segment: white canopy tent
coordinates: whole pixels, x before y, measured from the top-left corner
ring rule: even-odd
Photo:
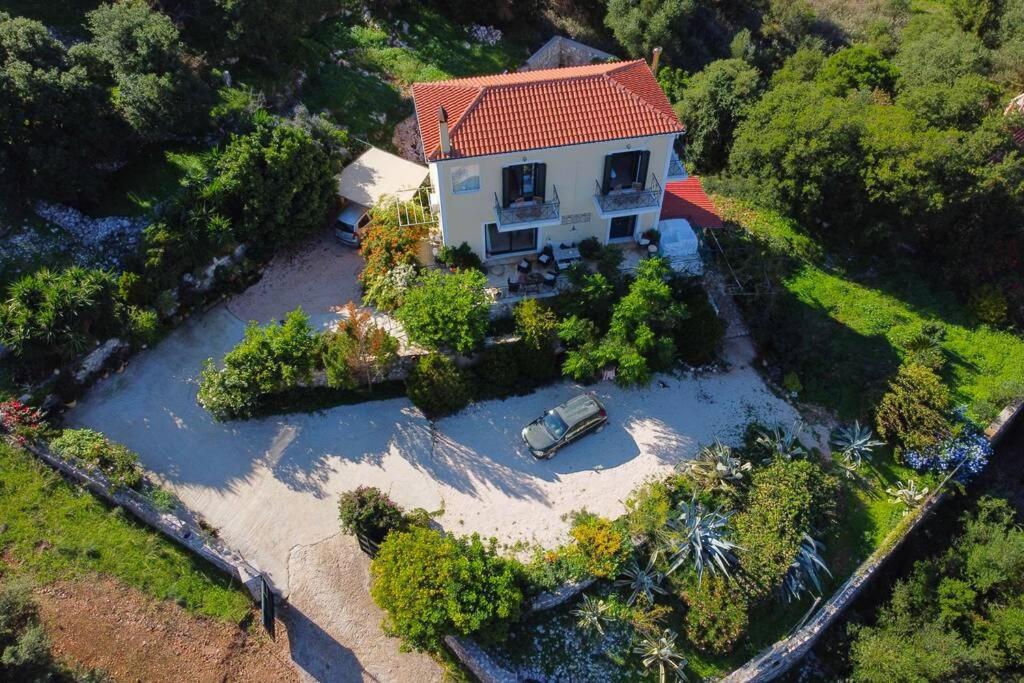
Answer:
[[[384,196],[389,195],[395,196],[404,201],[411,199],[428,176],[428,168],[377,148],[371,148],[342,170],[338,178],[338,194],[348,201],[370,208]]]

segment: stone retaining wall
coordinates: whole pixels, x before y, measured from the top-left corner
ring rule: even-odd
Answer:
[[[861,564],[853,574],[843,585],[804,626],[787,638],[777,643],[724,678],[722,683],[766,683],[785,673],[813,648],[820,636],[834,623],[874,577],[879,569],[938,506],[945,498],[945,494],[939,493],[930,498],[916,512],[914,517],[896,541],[890,546],[881,550]],[[986,430],[986,434],[992,444],[998,442],[1024,413],[1024,401],[1019,400],[1007,407]]]
[[[518,70],[523,71],[585,65],[597,62],[603,62],[617,59],[614,55],[562,36],[554,36],[531,56]]]

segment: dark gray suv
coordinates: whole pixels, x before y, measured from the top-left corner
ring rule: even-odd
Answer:
[[[559,448],[582,436],[603,426],[607,421],[607,412],[598,400],[589,395],[585,394],[576,397],[550,410],[524,428],[521,433],[523,440],[530,451],[536,458],[551,458]]]

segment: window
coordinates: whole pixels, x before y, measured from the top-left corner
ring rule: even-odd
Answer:
[[[458,166],[451,168],[452,188],[452,192],[456,194],[474,192],[480,190],[480,172],[479,165],[473,164],[474,165]]]
[[[528,201],[538,198],[544,202],[546,179],[546,164],[540,163],[529,163],[502,168],[503,198],[503,205],[506,209],[514,202],[521,199]]]
[[[488,223],[486,227],[486,247],[488,256],[527,251],[535,251],[537,247],[537,228],[532,228],[500,232],[496,223]]]
[[[634,234],[637,221],[637,215],[631,215],[627,216],[622,216],[611,219],[610,231],[609,236],[609,240],[632,238]]]
[[[610,191],[628,189],[635,183],[639,183],[642,190],[645,185],[650,156],[650,151],[634,151],[617,153],[606,156],[602,185],[602,191],[605,195]]]

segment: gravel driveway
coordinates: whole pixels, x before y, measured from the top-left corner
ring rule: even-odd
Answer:
[[[770,393],[754,370],[743,363],[728,372],[696,377],[661,377],[647,389],[624,390],[605,382],[589,388],[605,403],[611,419],[607,428],[561,451],[551,461],[537,461],[524,450],[517,435],[522,426],[546,409],[585,389],[571,383],[559,383],[527,396],[481,403],[432,425],[406,398],[344,406],[312,414],[298,414],[242,422],[216,423],[196,404],[196,378],[206,357],[219,358],[243,337],[243,318],[272,319],[301,303],[319,327],[334,321],[330,298],[308,285],[320,260],[337,269],[357,256],[322,244],[298,268],[285,262],[293,280],[274,273],[239,297],[183,324],[156,347],[137,356],[125,371],[97,384],[66,417],[72,425],[92,427],[138,451],[145,465],[190,508],[202,514],[227,543],[268,574],[291,602],[292,629],[309,636],[294,638],[293,655],[304,670],[317,680],[439,680],[437,665],[422,655],[397,653],[397,643],[379,630],[380,614],[367,595],[367,562],[350,540],[338,534],[337,494],[363,484],[381,487],[403,506],[445,511],[438,521],[451,532],[493,534],[502,542],[528,541],[552,546],[564,539],[568,525],[562,515],[580,507],[609,516],[622,513],[624,497],[643,479],[666,472],[715,437],[734,442],[751,417],[790,422],[797,416],[791,407]]]

